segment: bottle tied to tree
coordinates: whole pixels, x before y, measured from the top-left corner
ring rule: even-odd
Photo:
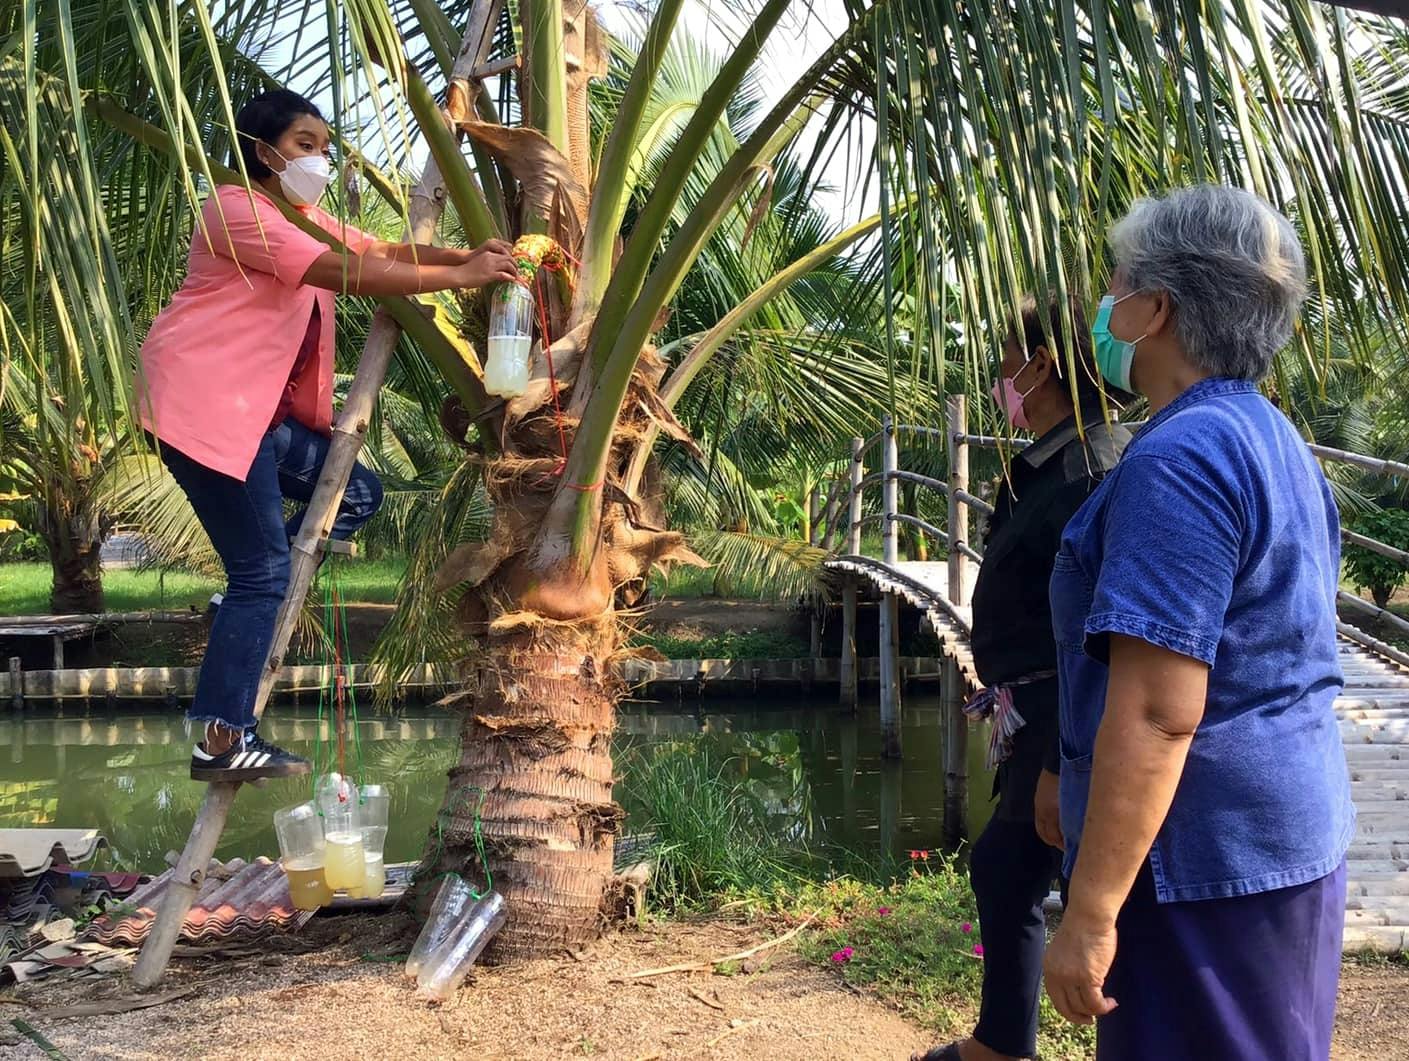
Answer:
[[[533,338],[534,298],[528,287],[522,284],[503,283],[492,292],[488,336],[488,354],[484,371],[484,387],[489,394],[507,398],[517,397],[526,391],[529,377],[529,364]]]

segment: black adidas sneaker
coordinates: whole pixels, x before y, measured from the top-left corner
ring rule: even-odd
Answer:
[[[251,731],[245,734],[242,742],[235,743],[224,753],[212,757],[198,743],[193,749],[190,774],[192,780],[210,782],[247,782],[270,778],[280,778],[307,774],[312,770],[309,761],[278,748]]]

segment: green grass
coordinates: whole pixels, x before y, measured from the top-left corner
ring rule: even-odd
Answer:
[[[780,886],[769,896],[756,897],[754,905],[795,919],[813,915],[820,927],[803,935],[799,950],[811,961],[834,972],[849,985],[872,992],[933,1033],[936,1044],[968,1035],[976,1018],[982,980],[982,956],[975,951],[979,940],[977,911],[966,874],[948,860],[932,854],[891,884],[879,885],[845,877],[798,887]],[[1094,1030],[1066,1023],[1042,996],[1038,1055],[1050,1059],[1088,1059],[1094,1052]]]
[[[212,594],[220,590],[221,583],[194,575],[170,571],[163,576],[156,571],[115,570],[104,574],[104,589],[106,605],[109,611],[122,611],[183,609],[190,605],[204,607]],[[51,569],[47,563],[22,562],[0,565],[0,615],[44,614],[48,612],[52,582]]]
[[[686,743],[636,747],[617,762],[624,779],[620,789],[627,812],[628,832],[649,838],[646,846],[654,866],[647,899],[653,911],[671,913],[711,906],[724,898],[765,891],[800,880],[807,854],[787,842],[770,815],[765,795],[710,749]]]
[[[653,647],[668,659],[794,659],[809,656],[809,646],[801,640],[783,631],[764,631],[742,632],[727,631],[700,638],[682,638],[646,633],[640,634],[632,640],[635,645]]]
[[[105,572],[103,581],[107,611],[182,610],[192,605],[203,609],[212,594],[223,589],[224,582],[182,572],[125,569]],[[0,564],[0,615],[27,615],[48,613],[52,571],[46,563],[21,562]],[[374,561],[340,561],[338,577],[344,596],[349,603],[388,603],[394,600],[397,585],[407,565],[403,558],[387,558]]]

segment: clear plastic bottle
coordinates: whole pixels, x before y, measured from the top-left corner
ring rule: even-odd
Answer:
[[[385,788],[379,785],[362,785],[360,792],[360,803],[359,810],[365,873],[364,895],[368,898],[380,898],[384,891],[386,879],[384,857],[384,851],[389,823],[390,797]]]
[[[325,876],[325,844],[322,826],[316,807],[310,802],[278,810],[273,817],[283,866],[295,908],[302,910],[316,909],[331,902],[333,895]]]
[[[417,979],[426,959],[445,939],[475,903],[474,891],[470,884],[458,875],[450,874],[445,876],[433,901],[426,921],[410,953],[404,969],[405,976],[409,979]]]
[[[452,997],[481,953],[507,920],[507,907],[502,895],[491,891],[473,907],[448,936],[427,958],[418,975],[418,998],[444,1002]]]
[[[349,799],[334,798],[321,805],[325,840],[325,873],[328,885],[332,888],[360,892],[364,886],[366,875],[356,793],[354,789]]]
[[[507,398],[517,397],[527,390],[533,335],[534,300],[529,288],[522,284],[504,283],[494,289],[491,298],[487,356],[484,369],[484,387],[489,394]]]

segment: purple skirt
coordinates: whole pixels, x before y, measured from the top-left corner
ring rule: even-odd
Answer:
[[[1326,1061],[1330,1051],[1340,967],[1346,896],[1346,866],[1307,884],[1236,898],[1158,904],[1147,862],[1119,916],[1116,958],[1106,981],[1106,993],[1119,1007],[1097,1023],[1097,1060],[1106,1061]]]

